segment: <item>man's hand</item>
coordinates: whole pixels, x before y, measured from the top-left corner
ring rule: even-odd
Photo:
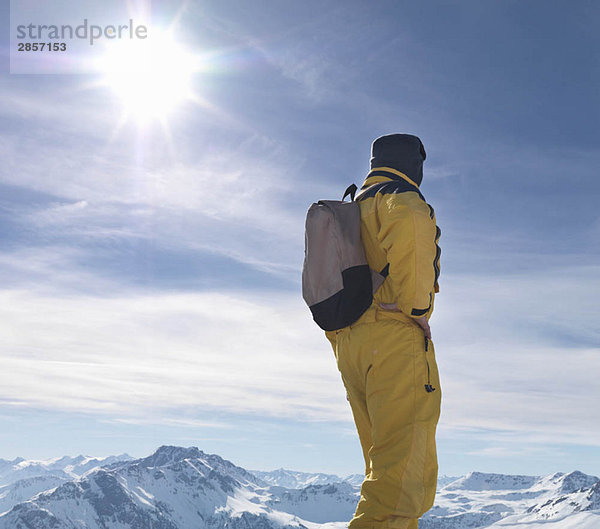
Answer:
[[[425,336],[429,339],[431,339],[431,330],[427,320],[426,316],[423,316],[419,318],[411,318],[423,329]],[[396,303],[379,303],[379,305],[382,309],[395,312],[402,312],[398,307]]]

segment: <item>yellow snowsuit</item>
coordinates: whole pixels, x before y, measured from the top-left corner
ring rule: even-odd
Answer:
[[[435,432],[440,413],[441,391],[433,345],[413,318],[431,315],[438,286],[440,248],[437,244],[441,232],[436,225],[433,209],[426,203],[416,183],[394,168],[378,167],[371,170],[358,197],[361,213],[361,235],[370,267],[374,270],[388,272],[388,276],[375,295],[372,305],[357,322],[340,330],[325,333],[332,345],[354,417],[363,451],[366,476],[361,489],[361,497],[348,529],[417,529],[419,517],[433,506],[437,479],[437,463]]]

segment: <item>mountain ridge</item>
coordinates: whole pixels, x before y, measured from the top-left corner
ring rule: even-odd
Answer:
[[[208,454],[197,448],[163,445],[148,456],[136,459],[102,458],[105,464],[74,476],[45,474],[18,480],[0,488],[0,529],[196,529],[343,529],[352,516],[360,494],[358,486],[350,480],[331,474],[298,472],[285,469],[251,472],[215,454]],[[435,505],[420,521],[420,529],[508,528],[533,529],[543,524],[546,529],[598,529],[600,525],[600,479],[578,471],[540,476],[511,475],[475,472],[456,478],[442,477]],[[53,467],[59,474],[69,467],[79,472],[94,458],[55,458]],[[46,472],[53,464],[31,465],[16,457],[12,466]],[[295,480],[301,487],[289,488],[273,483],[278,480]],[[37,487],[48,487],[23,499],[17,492],[25,496]],[[1,460],[0,474],[9,475]],[[3,512],[2,501],[10,507]]]

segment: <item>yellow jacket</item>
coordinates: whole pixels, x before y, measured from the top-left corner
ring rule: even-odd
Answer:
[[[383,303],[389,309],[394,305],[405,315],[414,318],[426,315],[428,320],[433,310],[435,293],[439,291],[438,280],[440,269],[439,261],[441,251],[438,245],[441,231],[436,225],[434,210],[425,200],[416,183],[404,174],[390,167],[376,167],[369,172],[357,198],[361,212],[361,236],[370,268],[388,275],[383,284],[375,294],[372,306],[361,318],[368,318],[371,310]]]

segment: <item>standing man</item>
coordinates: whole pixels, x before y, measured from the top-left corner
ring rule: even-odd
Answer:
[[[366,465],[359,503],[348,529],[417,529],[419,517],[433,506],[437,482],[436,427],[440,415],[441,390],[429,323],[438,287],[440,249],[438,243],[441,231],[436,225],[434,211],[426,202],[420,191],[425,150],[419,138],[409,134],[391,134],[376,139],[372,146],[371,169],[358,196],[361,215],[361,236],[369,266],[387,277],[375,294],[372,305],[355,323],[340,330],[325,333],[333,347],[357,428]]]

